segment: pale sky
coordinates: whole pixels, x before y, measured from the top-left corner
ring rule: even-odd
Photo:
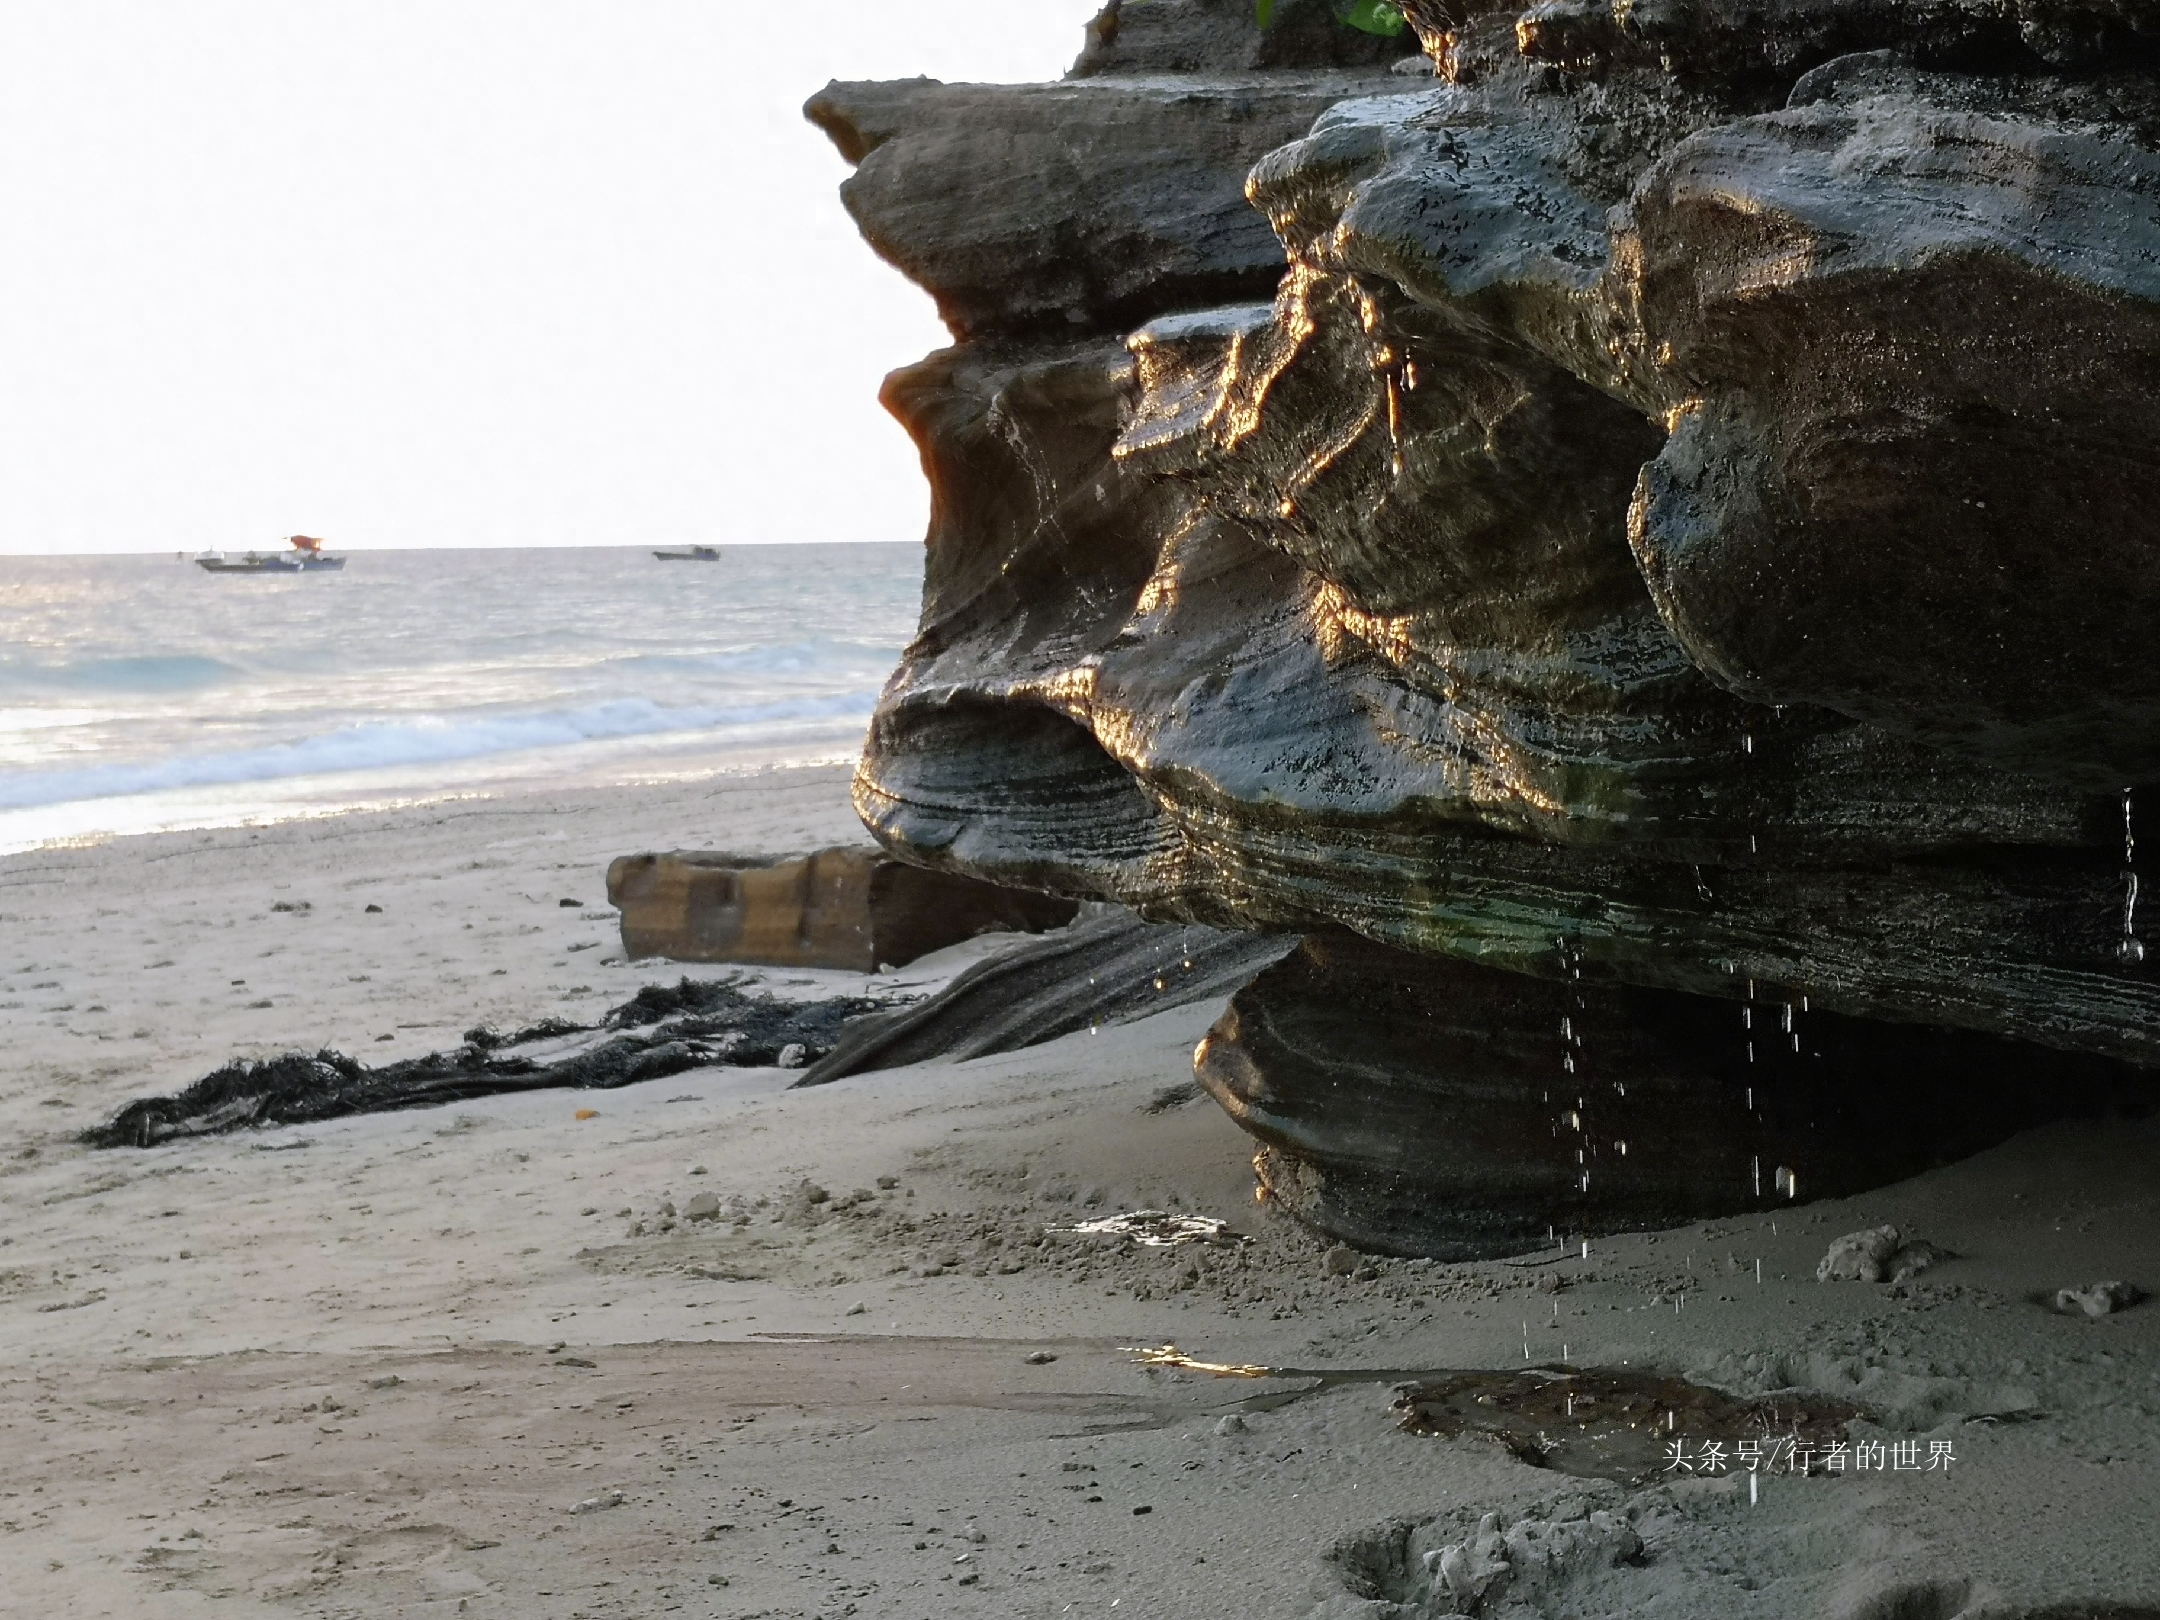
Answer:
[[[1048,79],[1077,55],[1088,0],[223,0],[0,0],[0,553],[248,548],[306,531],[349,547],[919,539],[927,505],[912,445],[874,401],[881,375],[947,341],[928,301],[864,247],[834,195],[847,169],[798,109],[829,78]]]

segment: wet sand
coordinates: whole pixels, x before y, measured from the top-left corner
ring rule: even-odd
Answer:
[[[990,1616],[1386,1616],[1404,1541],[1375,1527],[1432,1518],[1408,1550],[1519,1522],[1632,1510],[1645,1549],[1629,1564],[1588,1558],[1515,1583],[1512,1614],[2025,1615],[2072,1605],[2160,1608],[2160,1306],[2094,1321],[2051,1314],[2034,1296],[2112,1276],[2160,1287],[2160,1128],[2062,1124],[1868,1198],[1593,1244],[1589,1255],[1473,1265],[1328,1261],[1328,1247],[1252,1201],[1247,1140],[1205,1100],[1157,1106],[1216,1010],[1202,1006],[996,1058],[873,1074],[798,1093],[779,1070],[704,1070],[613,1093],[536,1095],[124,1152],[88,1153],[70,1136],[132,1096],[179,1086],[233,1055],[332,1044],[367,1059],[449,1045],[472,1024],[590,1013],[677,969],[619,962],[600,879],[609,856],[641,848],[797,849],[857,837],[840,770],[810,770],[647,789],[479,802],[242,831],[175,834],[0,859],[0,1106],[10,1123],[0,1182],[0,1606],[43,1615]],[[1683,1476],[1640,1492],[1530,1468],[1488,1442],[1405,1434],[1389,1412],[1392,1381],[1233,1380],[1138,1364],[1129,1347],[1171,1342],[1209,1360],[1348,1369],[1654,1365],[1743,1393],[1801,1386],[1872,1408],[1863,1436],[1953,1445],[1951,1469],[1807,1477]],[[1901,1288],[1813,1280],[1831,1237],[1887,1220],[1958,1255]],[[1225,1216],[1249,1242],[1144,1252],[1051,1232],[1123,1207]],[[772,973],[788,994],[859,985],[848,974]],[[697,1192],[717,1196],[714,1220],[682,1218]],[[930,984],[966,952],[909,971]]]

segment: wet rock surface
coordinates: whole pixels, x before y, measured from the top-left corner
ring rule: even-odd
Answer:
[[[1083,77],[1053,90],[905,89],[942,158],[880,167],[854,112],[813,111],[863,163],[858,216],[880,248],[947,300],[967,342],[893,377],[886,399],[921,445],[935,494],[922,631],[884,695],[856,784],[874,835],[905,861],[1068,893],[1115,899],[1155,917],[1264,930],[1338,929],[1432,958],[1553,984],[1578,965],[1597,996],[1672,992],[1852,1019],[1846,1079],[1791,1076],[1778,1093],[1846,1110],[1874,1175],[1905,1172],[2012,1126],[2017,1110],[1955,1032],[2160,1067],[2160,961],[2148,961],[2135,905],[2140,786],[2160,778],[2152,468],[2160,465],[2160,82],[2144,13],[2049,4],[1608,7],[1566,0],[1467,21],[1428,4],[1408,7],[1438,79],[1377,74],[1274,142],[1242,181],[1281,272],[1266,287],[1256,249],[1219,297],[1174,252],[1100,248],[1106,280],[1061,261],[1054,276],[1029,231],[1034,193],[1003,224],[979,202],[995,142],[963,135],[984,107],[1031,119],[1060,94],[1118,101],[1116,151],[1077,99],[1057,258],[1117,240],[1152,243],[1188,207],[1196,253],[1225,241],[1227,192],[1206,204],[1133,186],[1132,152],[1184,185],[1231,167],[1218,133],[1195,133],[1250,80],[1286,120],[1304,74],[1353,71],[1292,50],[1265,61],[1239,8],[1162,0],[1095,36]],[[1314,1099],[1299,1133],[1264,1142],[1263,1175],[1279,1191],[1369,1131],[1357,1110],[1401,1124],[1432,1100]],[[1940,1108],[1862,1127],[1862,1047],[1911,1053]],[[1701,1075],[1730,1050],[1709,1011],[1645,1018]],[[1193,100],[1173,112],[1140,90],[1175,80]],[[1305,1200],[1377,1240],[1389,1223]],[[1369,1032],[1342,1033],[1344,1074]]]

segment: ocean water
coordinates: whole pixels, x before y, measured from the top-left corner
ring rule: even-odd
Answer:
[[[214,576],[175,556],[0,557],[0,852],[110,835],[247,822],[512,789],[674,779],[766,764],[850,759],[917,615],[921,581],[919,544],[730,547],[717,563],[663,563],[635,548],[352,552],[342,574]]]

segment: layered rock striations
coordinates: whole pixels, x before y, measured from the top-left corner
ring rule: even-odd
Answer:
[[[1448,957],[1410,955],[1339,931],[1305,937],[1297,952],[1240,989],[1195,1054],[1198,1080],[1261,1145],[1254,1162],[1261,1188],[1286,1210],[1363,1248],[1457,1259],[1531,1251],[1588,1232],[1677,1225],[1751,1208],[1859,1193],[1963,1157],[2043,1120],[2136,1107],[2149,1089],[2129,1066],[1994,1036],[1846,1017],[1773,1001],[1731,1003],[1667,991],[1506,973]]]
[[[903,859],[1225,926],[1350,932],[1414,956],[1732,1000],[1805,998],[1824,1013],[2160,1065],[2160,959],[2145,960],[2133,907],[2140,782],[2160,780],[2160,470],[2160,108],[2146,7],[1556,2],[1465,22],[1409,6],[1431,60],[1400,74],[1286,5],[1301,32],[1258,35],[1244,7],[1155,0],[1098,24],[1080,76],[1054,87],[832,86],[811,112],[861,164],[847,200],[875,246],[938,296],[961,344],[893,377],[886,400],[918,440],[935,496],[922,630],[882,701],[856,787],[865,822]]]

